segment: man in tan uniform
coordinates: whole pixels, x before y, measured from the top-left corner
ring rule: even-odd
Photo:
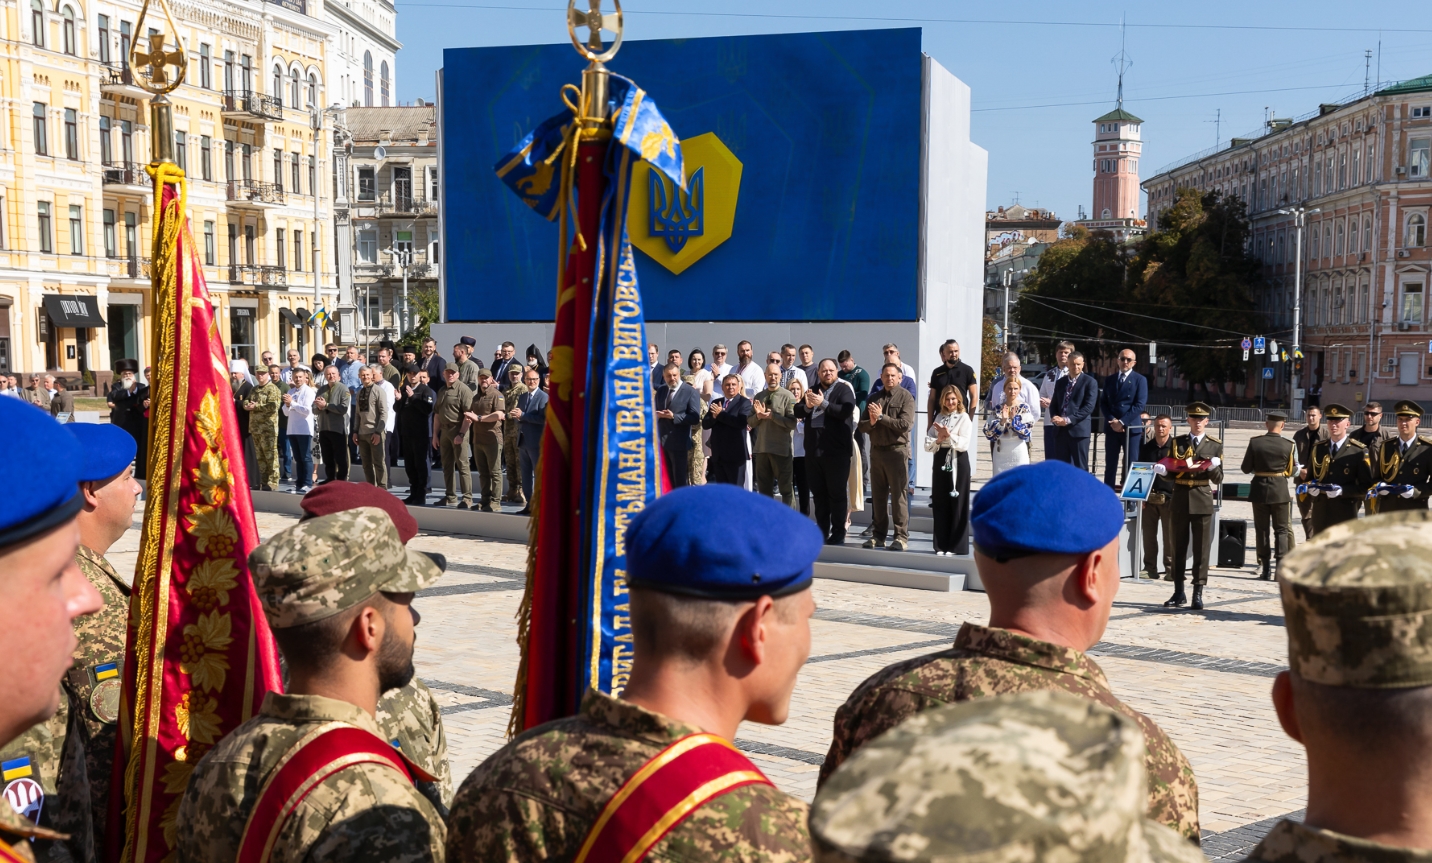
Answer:
[[[233,731],[197,762],[180,805],[177,858],[180,863],[227,863],[240,859],[249,843],[269,844],[275,861],[442,861],[445,831],[440,815],[412,782],[431,778],[385,739],[374,718],[381,693],[404,685],[413,677],[414,629],[420,618],[410,606],[414,593],[435,583],[443,571],[431,558],[403,547],[392,521],[382,509],[366,507],[304,521],[275,535],[252,552],[249,561],[258,595],[290,673],[288,693],[267,695],[259,714]]]
[[[381,379],[380,373],[366,366],[359,373],[362,385],[356,396],[356,405],[354,436],[358,449],[366,483],[385,489],[388,483],[388,467],[386,455],[386,443],[388,408],[382,391],[377,384]]]
[[[502,490],[502,450],[505,401],[490,371],[481,368],[478,372],[478,392],[465,416],[471,424],[472,448],[481,490],[481,511],[496,513]]]
[[[472,485],[468,454],[469,421],[465,416],[473,404],[473,393],[465,386],[459,385],[459,373],[455,366],[447,366],[443,372],[445,386],[439,391],[432,410],[433,448],[440,452],[444,479],[445,496],[440,505],[469,509],[472,504]],[[454,485],[454,471],[461,489]],[[461,493],[461,503],[458,498],[459,489]]]
[[[503,461],[508,491],[501,499],[524,507],[527,503],[521,480],[519,438],[521,410],[517,407],[520,398],[530,391],[522,381],[524,369],[520,364],[513,363],[508,365],[505,372],[509,379],[508,384],[503,394],[504,402],[507,407],[503,433]]]

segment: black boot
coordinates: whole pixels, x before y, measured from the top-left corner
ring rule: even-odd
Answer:
[[[1266,560],[1261,563],[1262,568],[1260,576],[1260,580],[1272,580],[1271,565],[1272,564]]]
[[[1182,607],[1187,604],[1187,600],[1184,590],[1184,579],[1180,577],[1175,577],[1174,582],[1174,594],[1162,605],[1167,608],[1171,608]]]
[[[1204,605],[1202,596],[1203,592],[1203,584],[1194,584],[1192,590],[1192,600],[1189,607],[1193,610],[1204,610]]]

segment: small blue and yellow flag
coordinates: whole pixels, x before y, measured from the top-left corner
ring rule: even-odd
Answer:
[[[321,306],[311,316],[310,321],[324,328],[329,327],[329,317],[325,307]]]
[[[20,778],[33,776],[33,770],[30,758],[26,756],[14,759],[0,762],[0,780],[7,782]]]
[[[119,677],[120,673],[119,664],[111,662],[94,666],[93,671],[96,682]]]

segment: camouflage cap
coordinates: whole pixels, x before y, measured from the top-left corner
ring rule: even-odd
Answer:
[[[1078,860],[1105,863],[1193,863],[1204,859],[1197,849],[1170,829],[1144,818],[1147,790],[1142,729],[1132,720],[1091,700],[1063,692],[1039,691],[970,701],[921,713],[862,747],[832,775],[815,798],[809,820],[816,860],[825,863],[856,861],[940,861],[946,863],[1026,863],[1037,860]]]
[[[1280,568],[1279,580],[1289,642],[1289,665],[1304,680],[1327,685],[1363,688],[1408,688],[1432,685],[1432,511],[1420,510],[1378,515],[1333,526],[1287,556]]]
[[[259,597],[270,625],[278,630],[327,618],[364,602],[378,592],[399,593],[415,592],[436,583],[443,571],[429,556],[405,548],[389,515],[377,507],[362,507],[304,521],[271,537],[250,554],[249,563]]]

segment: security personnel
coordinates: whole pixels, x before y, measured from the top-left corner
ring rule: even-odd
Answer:
[[[415,786],[445,818],[453,795],[445,732],[440,709],[428,687],[415,676],[407,685],[386,691],[379,700],[376,719],[384,737],[426,772],[434,777],[433,781],[415,780]],[[407,545],[419,532],[418,522],[399,500],[382,488],[367,483],[335,482],[317,488],[303,497],[300,504],[305,514],[302,521],[365,507],[376,507],[389,514],[402,544]],[[445,557],[435,553],[427,553],[443,568],[447,567]]]
[[[33,728],[0,750],[0,763],[28,760],[46,797],[35,802],[39,823],[71,837],[63,850],[42,847],[41,857],[69,857],[79,860],[102,858],[127,629],[130,588],[102,555],[131,527],[135,504],[142,490],[132,474],[136,448],[133,438],[118,425],[72,424],[65,426],[81,448],[79,489],[84,503],[76,517],[81,541],[75,558],[80,571],[105,601],[103,610],[75,623],[78,650],[62,685],[61,709],[51,721]]]
[[[1241,465],[1242,473],[1254,475],[1250,488],[1250,500],[1253,511],[1260,576],[1264,580],[1271,580],[1273,560],[1280,562],[1294,544],[1291,526],[1291,499],[1287,479],[1296,475],[1299,467],[1293,442],[1283,437],[1282,433],[1287,417],[1285,413],[1274,410],[1267,412],[1265,422],[1267,434],[1251,438]],[[1270,523],[1273,536],[1270,541]]]
[[[178,863],[219,863],[258,858],[297,861],[442,861],[445,830],[440,815],[412,782],[433,780],[389,741],[373,717],[382,693],[411,681],[415,626],[420,618],[410,606],[414,593],[435,583],[443,571],[433,559],[404,547],[387,512],[372,506],[306,520],[274,535],[248,556],[255,588],[290,674],[286,694],[268,693],[258,714],[228,734],[195,764],[177,814]]]
[[[972,504],[971,526],[975,545],[975,561],[990,604],[989,625],[963,624],[951,649],[893,664],[863,682],[836,712],[830,750],[820,771],[822,784],[865,745],[920,713],[953,703],[1034,690],[1062,690],[1102,704],[1136,723],[1143,733],[1146,755],[1148,816],[1195,841],[1199,835],[1197,787],[1190,763],[1157,724],[1118,700],[1100,667],[1085,651],[1101,640],[1119,584],[1118,537],[1124,522],[1123,508],[1113,491],[1089,473],[1060,462],[1046,461],[1002,472],[984,485]]]
[[[810,646],[809,622],[815,608],[810,589],[822,538],[811,522],[787,506],[728,484],[682,487],[656,499],[632,520],[626,539],[634,656],[629,684],[617,697],[588,689],[577,715],[529,729],[479,765],[458,791],[449,820],[448,858],[455,861],[572,860],[587,846],[592,860],[809,861],[808,805],[778,790],[732,743],[742,720],[781,725],[787,718],[791,693]],[[766,528],[742,543],[710,528],[711,513],[739,511]]]
[[[814,857],[819,863],[972,861],[1089,860],[1202,863],[1204,856],[1180,834],[1146,817],[1141,806],[1146,788],[1144,739],[1138,723],[1118,711],[1068,693],[1037,691],[982,699],[924,712],[870,743],[833,774],[815,797],[810,820]]]
[[[481,368],[478,372],[478,392],[473,398],[466,416],[470,424],[471,447],[481,489],[481,510],[485,512],[497,512],[502,495],[502,454],[503,432],[506,409],[505,400],[491,372]]]
[[[1418,434],[1422,409],[1415,401],[1403,400],[1394,405],[1397,421],[1397,437],[1383,443],[1378,461],[1381,468],[1376,508],[1379,513],[1428,509],[1429,494],[1432,494],[1432,437]]]
[[[1173,509],[1174,554],[1173,563],[1175,591],[1163,607],[1181,607],[1188,603],[1193,610],[1203,609],[1202,592],[1207,580],[1212,541],[1212,521],[1215,510],[1214,491],[1222,482],[1222,442],[1205,432],[1213,409],[1205,403],[1193,402],[1186,407],[1190,432],[1175,437],[1170,459],[1155,465],[1155,473],[1172,476],[1174,480]],[[1184,590],[1185,571],[1191,534],[1193,545],[1193,581],[1192,602],[1188,602]]]
[[[523,506],[527,504],[521,481],[520,454],[518,447],[521,411],[517,406],[521,397],[527,394],[528,389],[522,381],[524,367],[515,363],[509,363],[505,371],[508,380],[503,388],[503,398],[507,408],[503,431],[503,469],[506,477],[507,489],[501,500]]]
[[[1309,480],[1309,468],[1313,446],[1320,440],[1327,440],[1328,436],[1327,426],[1322,421],[1322,412],[1318,406],[1309,406],[1306,411],[1306,425],[1294,433],[1293,438],[1297,453],[1297,459],[1301,467],[1297,479],[1300,486]],[[1296,499],[1302,525],[1306,539],[1310,539],[1313,533],[1311,511],[1314,497],[1303,491],[1297,494]]]
[[[1145,575],[1152,579],[1159,579],[1159,559],[1163,560],[1163,579],[1173,581],[1173,567],[1172,500],[1175,482],[1166,475],[1155,476],[1148,498],[1143,503],[1142,524],[1143,566]],[[1152,429],[1152,435],[1142,440],[1139,445],[1138,462],[1155,463],[1170,456],[1172,448],[1172,418],[1166,414],[1158,414],[1148,428]],[[1162,546],[1160,556],[1160,538]]]
[[[459,386],[459,370],[451,365],[444,368],[444,387],[438,394],[433,407],[433,448],[440,452],[444,479],[445,496],[440,505],[470,509],[472,502],[471,474],[469,463],[469,423],[465,417],[473,403],[473,391],[464,386]],[[462,498],[460,504],[458,497],[459,488],[453,484],[456,471]]]
[[[254,442],[257,466],[261,477],[260,490],[270,491],[277,490],[279,479],[278,443],[278,424],[282,393],[271,377],[269,368],[260,365],[254,372],[259,385],[252,389],[242,407],[248,412],[250,434]]]
[[[1329,431],[1329,438],[1314,445],[1310,458],[1310,480],[1308,492],[1314,499],[1312,510],[1314,536],[1335,524],[1355,519],[1367,491],[1375,482],[1369,449],[1348,434],[1351,412],[1342,404],[1332,403],[1325,408],[1324,413]]]
[[[429,457],[433,437],[430,426],[436,395],[430,387],[418,380],[423,368],[414,362],[404,365],[405,382],[396,393],[397,430],[402,450],[403,465],[408,478],[409,490],[405,503],[409,505],[425,506],[429,479]]]
[[[0,399],[0,434],[6,442],[6,458],[0,461],[0,548],[0,652],[11,658],[0,670],[0,746],[12,744],[31,727],[63,728],[67,723],[52,724],[57,709],[83,711],[87,705],[69,705],[65,686],[77,644],[72,626],[103,607],[101,596],[77,565],[82,534],[75,517],[87,504],[79,484],[89,459],[75,438],[52,418],[17,399]],[[37,851],[58,850],[57,859],[74,858],[63,834],[38,826],[15,808],[17,803],[28,815],[42,814],[47,781],[37,753],[0,760],[6,802],[0,802],[0,861],[34,861]],[[88,815],[89,797],[75,797],[79,815]],[[110,426],[96,426],[131,440],[123,430]]]
[[[468,336],[461,336],[453,351],[454,363],[447,367],[458,369],[458,378],[474,395],[478,388],[478,372],[482,367],[480,361],[476,362],[471,359],[475,345],[475,338]]]
[[[1305,746],[1308,778],[1306,814],[1300,819],[1279,821],[1246,859],[1271,863],[1337,863],[1342,860],[1411,863],[1428,859],[1426,829],[1432,821],[1432,801],[1426,793],[1432,756],[1432,635],[1424,623],[1432,614],[1432,513],[1417,511],[1384,515],[1331,527],[1288,556],[1279,575],[1288,639],[1289,669],[1276,677],[1272,691],[1274,709],[1286,734]]]

